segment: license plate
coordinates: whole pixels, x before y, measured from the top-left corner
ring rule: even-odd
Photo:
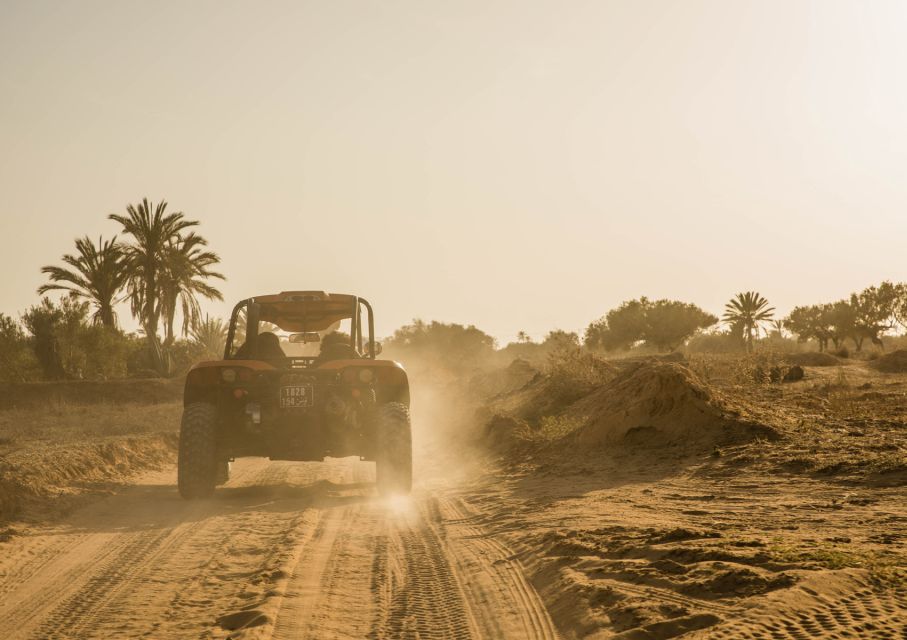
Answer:
[[[280,408],[296,408],[313,406],[313,389],[312,385],[294,385],[292,386],[285,386],[281,387],[280,398]]]

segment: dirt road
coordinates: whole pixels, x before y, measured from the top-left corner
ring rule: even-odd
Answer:
[[[0,638],[29,638],[552,638],[556,637],[550,619],[510,550],[476,526],[468,504],[451,488],[422,489],[408,499],[389,501],[375,497],[370,464],[353,461],[285,463],[245,458],[234,464],[233,478],[211,501],[185,502],[176,495],[174,470],[147,475],[125,492],[85,508],[50,528],[34,530],[7,543],[0,561]]]

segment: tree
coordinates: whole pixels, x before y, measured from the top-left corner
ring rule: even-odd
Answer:
[[[618,308],[610,310],[604,317],[590,324],[585,331],[585,344],[592,349],[603,349],[609,351],[629,348],[641,340],[645,330],[646,314],[646,308],[649,302],[645,296],[637,300],[624,301]]]
[[[696,332],[714,325],[718,322],[718,318],[693,304],[664,299],[649,304],[646,309],[644,330],[641,337],[647,343],[659,349],[672,351],[682,345]]]
[[[776,337],[782,339],[784,338],[784,331],[785,327],[783,319],[775,319],[770,322],[771,330],[771,337]]]
[[[40,366],[29,344],[28,339],[20,325],[12,318],[0,312],[0,380],[16,382],[35,380],[40,377]]]
[[[880,285],[868,287],[858,294],[851,295],[849,304],[853,312],[853,324],[851,337],[854,342],[857,351],[861,351],[864,340],[868,337],[875,345],[883,346],[881,338],[884,333],[894,328],[894,320],[900,295],[896,286],[889,282],[884,282]]]
[[[907,330],[907,284],[903,283],[899,283],[891,286],[895,287],[894,288],[895,301],[893,307],[893,313],[895,321]]]
[[[472,325],[466,326],[458,324],[433,321],[429,323],[416,319],[410,324],[399,328],[392,337],[384,342],[385,351],[397,354],[402,358],[411,358],[453,369],[460,368],[472,368],[479,365],[494,353],[495,342],[494,338]]]
[[[53,266],[44,266],[40,271],[49,277],[49,282],[39,287],[37,291],[39,295],[56,290],[67,291],[71,296],[88,301],[94,308],[93,321],[109,328],[116,328],[117,320],[114,306],[126,280],[122,262],[123,253],[115,238],[105,242],[101,237],[96,246],[87,236],[76,240],[76,255],[67,254],[62,257],[62,261],[69,267]]]
[[[187,220],[181,212],[166,213],[167,203],[163,200],[153,207],[151,202],[146,198],[138,205],[127,205],[127,215],[110,214],[109,218],[121,224],[125,233],[132,237],[133,244],[123,246],[124,264],[127,280],[127,289],[133,315],[142,323],[155,369],[164,373],[164,358],[158,333],[159,324],[164,307],[163,290],[167,277],[166,265],[173,243],[178,242],[184,230],[199,225],[197,221]]]
[[[205,281],[210,278],[224,279],[223,275],[209,269],[221,260],[214,252],[202,250],[208,244],[205,239],[193,232],[184,237],[178,237],[169,241],[165,253],[164,272],[161,278],[161,304],[165,322],[165,332],[164,345],[169,347],[175,339],[174,324],[176,312],[179,306],[183,320],[182,331],[183,336],[188,335],[190,326],[200,320],[201,311],[198,296],[204,297],[210,300],[222,300],[223,296],[219,290]]]
[[[28,309],[22,316],[22,321],[32,338],[32,344],[35,355],[42,370],[44,379],[53,380],[61,379],[65,376],[59,342],[59,326],[62,321],[63,315],[62,311],[53,304],[49,298],[43,298],[40,303]]]
[[[580,344],[579,336],[573,332],[568,332],[557,329],[549,332],[546,336],[542,344],[544,348],[552,350],[568,348],[574,349],[579,348]]]
[[[739,293],[726,304],[722,321],[730,326],[732,332],[739,331],[748,351],[752,350],[754,340],[762,324],[772,321],[775,309],[769,306],[768,301],[756,291],[749,292]]]
[[[849,338],[855,339],[856,331],[856,315],[854,309],[848,300],[840,300],[825,306],[827,307],[828,321],[832,331],[831,337],[836,349],[843,345],[844,341]]]
[[[608,312],[605,317],[589,325],[585,335],[586,345],[592,348],[599,348],[609,350],[628,348],[641,341],[658,349],[673,350],[680,346],[696,332],[718,323],[718,318],[710,314],[693,304],[664,299],[655,301],[643,297],[637,300],[626,301],[617,308]]]
[[[126,374],[130,339],[120,331],[89,320],[90,304],[67,295],[56,304],[48,298],[41,299],[41,303],[30,308],[22,316],[23,323],[31,335],[31,347],[45,379],[54,380],[66,378],[99,378],[120,377]]]
[[[224,352],[227,335],[227,325],[223,320],[216,318],[210,318],[207,314],[203,321],[193,323],[189,333],[192,343],[197,346],[208,356],[215,357],[221,357]]]
[[[799,342],[805,342],[814,338],[818,344],[820,353],[827,350],[829,340],[835,340],[836,349],[840,342],[835,331],[833,320],[833,305],[821,305],[801,306],[795,307],[783,321],[783,327],[796,334]]]

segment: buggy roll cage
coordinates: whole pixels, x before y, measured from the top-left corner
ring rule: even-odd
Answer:
[[[241,301],[234,306],[231,315],[224,353],[224,359],[232,359],[233,346],[239,314],[245,307],[246,311],[246,329],[245,344],[249,344],[249,353],[250,359],[254,359],[257,351],[257,341],[249,339],[257,337],[261,304],[253,297]],[[376,355],[374,329],[374,316],[372,307],[366,299],[351,295],[351,305],[349,317],[351,321],[350,344],[359,353],[363,353],[362,314],[363,306],[367,310],[368,336],[366,358],[375,359]],[[301,300],[293,301],[303,305],[303,310],[308,302],[320,302],[320,299],[303,296]]]

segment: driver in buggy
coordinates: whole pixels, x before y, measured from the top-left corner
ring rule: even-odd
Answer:
[[[282,361],[286,356],[280,345],[280,340],[278,336],[271,332],[263,332],[258,334],[255,343],[256,347],[255,359],[265,361]],[[235,357],[239,359],[251,359],[252,351],[248,342],[244,342],[242,346],[236,352]]]
[[[339,331],[333,331],[322,338],[321,342],[320,353],[315,362],[316,366],[332,360],[353,359],[359,359],[361,356],[350,343],[350,335]]]

